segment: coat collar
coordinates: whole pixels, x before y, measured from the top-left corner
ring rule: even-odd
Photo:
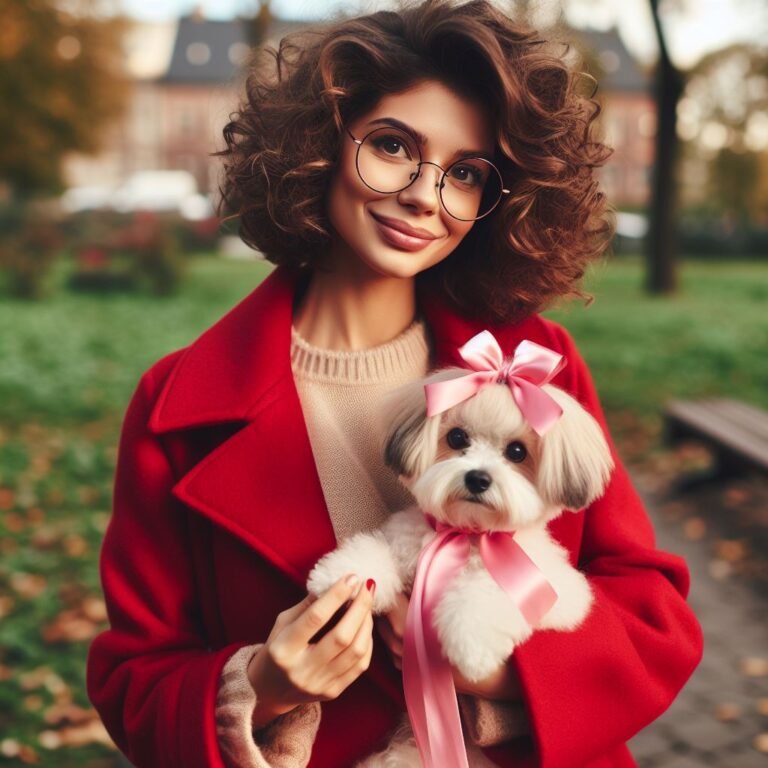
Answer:
[[[245,425],[206,456],[179,479],[173,490],[176,497],[246,543],[302,588],[314,562],[337,545],[316,467],[291,367],[290,350],[293,300],[299,283],[295,275],[279,267],[242,301],[181,354],[161,390],[148,424],[155,434],[186,431],[193,428],[239,422]],[[467,321],[436,301],[425,301],[421,305],[433,339],[436,365],[458,364],[457,348],[483,327],[479,321]],[[510,328],[497,330],[503,349],[510,343]],[[511,327],[515,339],[524,333],[525,323]]]
[[[160,394],[150,420],[150,429],[157,434],[177,430],[228,422],[251,421],[280,390],[293,387],[290,357],[290,346],[293,303],[298,281],[295,275],[282,268],[277,268],[249,295],[184,351]],[[489,326],[482,321],[465,319],[438,300],[427,298],[421,304],[434,345],[436,366],[462,364],[457,351],[470,337]],[[541,334],[536,325],[537,318],[533,317],[515,325],[489,327],[505,349],[526,337],[533,338]]]

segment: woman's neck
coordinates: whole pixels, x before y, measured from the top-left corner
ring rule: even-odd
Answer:
[[[397,337],[411,325],[416,316],[415,279],[378,276],[370,276],[365,280],[344,270],[317,270],[312,276],[301,304],[296,310],[293,321],[298,332],[308,343],[320,348],[334,350],[355,350],[366,349],[386,343]]]

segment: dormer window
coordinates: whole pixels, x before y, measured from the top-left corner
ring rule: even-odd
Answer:
[[[211,51],[209,46],[203,42],[193,42],[187,46],[186,53],[186,57],[189,63],[193,65],[200,66],[207,64],[211,58]]]

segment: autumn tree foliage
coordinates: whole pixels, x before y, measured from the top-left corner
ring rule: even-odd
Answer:
[[[86,0],[59,2],[52,0],[0,0],[0,159],[0,185],[19,199],[59,190],[62,184],[62,159],[69,151],[91,152],[98,151],[105,127],[122,114],[129,84],[123,73],[121,41],[127,22],[119,17],[98,15],[96,3]]]

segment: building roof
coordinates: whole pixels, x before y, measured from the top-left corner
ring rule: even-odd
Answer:
[[[226,83],[232,81],[247,58],[250,50],[247,25],[243,19],[219,21],[206,19],[197,14],[179,19],[173,51],[167,71],[160,79],[166,83]],[[288,22],[275,19],[269,27],[266,43],[276,45],[285,34],[308,25],[304,22]]]
[[[198,16],[188,16],[180,19],[178,24],[176,38],[168,70],[161,79],[163,82],[182,83],[219,83],[232,81],[236,75],[240,65],[249,52],[245,25],[240,20],[226,21],[217,21],[205,19]]]
[[[588,58],[584,65],[598,81],[600,90],[604,92],[627,92],[648,93],[651,87],[651,77],[630,54],[615,27],[608,30],[584,29],[572,30],[593,58],[600,71],[592,71],[591,63]]]

